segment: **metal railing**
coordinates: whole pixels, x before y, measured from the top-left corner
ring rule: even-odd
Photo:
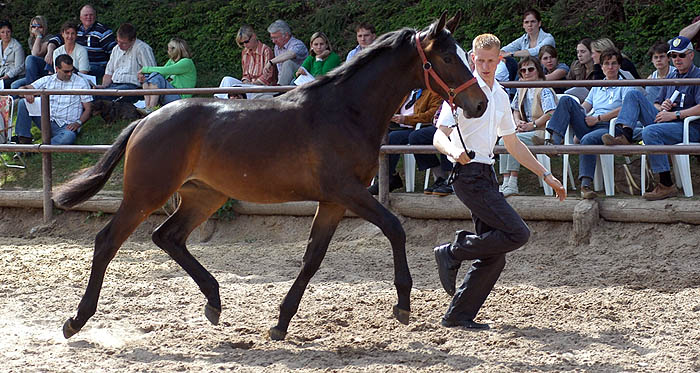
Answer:
[[[51,133],[49,104],[51,95],[131,96],[178,94],[212,95],[216,93],[241,94],[246,93],[270,93],[287,92],[297,87],[293,86],[262,86],[252,87],[243,87],[175,89],[149,89],[127,90],[97,89],[61,91],[62,90],[12,89],[0,90],[0,95],[37,95],[41,97],[41,128],[42,144],[0,144],[0,152],[36,152],[42,154],[43,214],[44,222],[49,222],[52,217],[52,153],[105,153],[112,145],[50,145]],[[528,147],[533,153],[553,155],[566,153],[571,154],[700,154],[700,145],[673,145],[639,146],[635,145],[610,147],[598,145],[570,145],[562,146],[545,145]],[[562,87],[629,86],[700,85],[700,79],[637,79],[612,81],[604,80],[572,81],[518,81],[500,83],[508,88],[535,87]],[[388,166],[385,154],[402,154],[406,153],[429,154],[438,152],[434,146],[383,145],[380,150],[379,191],[379,199],[384,205],[388,200]],[[495,146],[494,154],[506,153],[505,147]]]

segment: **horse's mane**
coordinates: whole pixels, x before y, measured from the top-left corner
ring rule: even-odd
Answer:
[[[402,29],[384,34],[374,41],[371,46],[363,50],[354,57],[352,61],[344,63],[326,75],[319,78],[315,81],[303,86],[303,88],[308,89],[328,84],[341,83],[351,78],[355,73],[380,54],[389,49],[395,49],[407,42],[412,42],[414,34],[418,31],[408,28],[402,28]]]

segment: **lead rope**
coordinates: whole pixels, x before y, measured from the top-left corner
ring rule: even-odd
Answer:
[[[455,124],[453,128],[456,128],[460,141],[464,148],[465,152],[472,161],[475,157],[475,152],[472,150],[468,150],[463,139],[458,123],[458,116],[455,108],[452,108],[452,113]],[[456,159],[446,183],[450,186],[454,181],[458,175],[457,169],[461,165]]]

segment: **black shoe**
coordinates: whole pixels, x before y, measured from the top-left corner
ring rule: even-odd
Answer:
[[[445,291],[452,297],[455,293],[455,284],[458,271],[461,265],[461,262],[453,258],[450,252],[451,243],[446,243],[434,248],[434,253],[437,265],[440,281]]]
[[[390,191],[393,191],[397,189],[403,188],[403,182],[401,178],[398,174],[395,174],[390,176],[390,186],[389,184]],[[373,195],[378,195],[378,182],[374,182],[368,189],[369,192]]]
[[[453,193],[454,191],[452,186],[450,185],[443,184],[436,187],[435,188],[432,192],[433,195],[443,196],[447,196]]]
[[[444,317],[441,321],[441,325],[445,327],[461,327],[466,329],[475,330],[486,330],[490,329],[489,324],[483,323],[478,323],[473,320],[446,320]]]
[[[433,184],[425,189],[424,190],[424,194],[433,194],[434,189],[441,185],[443,185],[446,181],[444,178],[440,177],[438,177]]]

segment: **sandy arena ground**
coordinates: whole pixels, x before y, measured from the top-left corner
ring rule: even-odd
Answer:
[[[540,371],[673,372],[700,371],[700,231],[697,226],[602,223],[594,230],[590,245],[572,246],[568,242],[571,223],[529,222],[533,232],[529,245],[509,255],[506,268],[478,318],[492,325],[491,331],[475,332],[440,327],[439,321],[450,299],[439,286],[432,250],[433,245],[450,240],[455,229],[472,224],[458,221],[405,220],[409,261],[414,281],[411,324],[404,327],[391,317],[391,308],[396,300],[389,243],[375,227],[355,218],[342,221],[325,261],[308,288],[285,341],[269,341],[266,332],[276,322],[278,305],[299,271],[311,218],[239,217],[231,223],[219,222],[211,240],[201,244],[196,231],[188,247],[219,281],[224,309],[219,326],[210,325],[203,315],[204,298],[191,278],[150,241],[149,233],[164,217],[148,219],[122,248],[108,270],[97,313],[77,335],[65,341],[60,330],[65,320],[74,314],[87,282],[94,237],[108,217],[67,212],[58,216],[59,225],[31,234],[29,230],[40,222],[41,213],[2,208],[0,223],[0,372],[201,372],[224,371],[259,372],[299,371],[364,372]]]

